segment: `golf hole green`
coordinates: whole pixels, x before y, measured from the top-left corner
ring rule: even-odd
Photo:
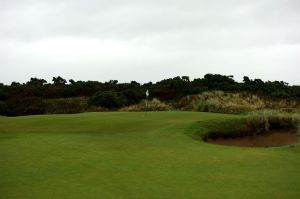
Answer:
[[[253,136],[240,136],[227,138],[225,137],[209,138],[205,141],[212,144],[224,145],[229,146],[250,147],[272,147],[285,146],[294,144],[298,143],[299,139],[295,130],[274,130],[269,132],[260,134]]]

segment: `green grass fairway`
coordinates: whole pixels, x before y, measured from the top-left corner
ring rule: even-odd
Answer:
[[[243,199],[252,198],[271,199],[300,199],[300,145],[292,147],[264,148],[248,148],[230,147],[207,144],[199,139],[199,133],[204,133],[210,128],[219,128],[218,123],[225,120],[230,124],[242,116],[220,114],[187,112],[169,112],[127,113],[118,112],[114,113],[89,113],[70,115],[51,115],[18,117],[12,118],[0,117],[0,199],[7,199],[133,199],[198,199],[202,198]]]

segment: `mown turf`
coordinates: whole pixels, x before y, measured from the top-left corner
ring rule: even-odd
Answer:
[[[0,199],[51,199],[56,198],[63,199],[67,198],[74,199],[128,199],[159,198],[163,199],[236,198],[265,198],[300,198],[300,146],[272,148],[244,148],[213,145],[202,142],[197,134],[205,133],[210,128],[220,128],[217,124],[221,121],[227,120],[231,122],[241,116],[206,113],[182,112],[153,112],[149,113],[88,113],[72,115],[54,115],[19,117],[13,118],[0,117]]]

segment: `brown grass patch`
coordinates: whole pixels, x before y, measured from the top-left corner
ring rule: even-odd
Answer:
[[[142,101],[138,104],[133,105],[121,108],[120,111],[166,111],[171,110],[171,106],[155,98],[151,100],[144,100]]]

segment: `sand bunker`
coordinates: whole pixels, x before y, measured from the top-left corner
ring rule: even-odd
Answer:
[[[289,145],[297,143],[299,139],[295,131],[279,130],[275,130],[270,132],[254,136],[237,137],[233,138],[218,138],[214,139],[210,138],[206,140],[208,141],[206,142],[214,144],[231,146],[252,147],[272,147]]]

